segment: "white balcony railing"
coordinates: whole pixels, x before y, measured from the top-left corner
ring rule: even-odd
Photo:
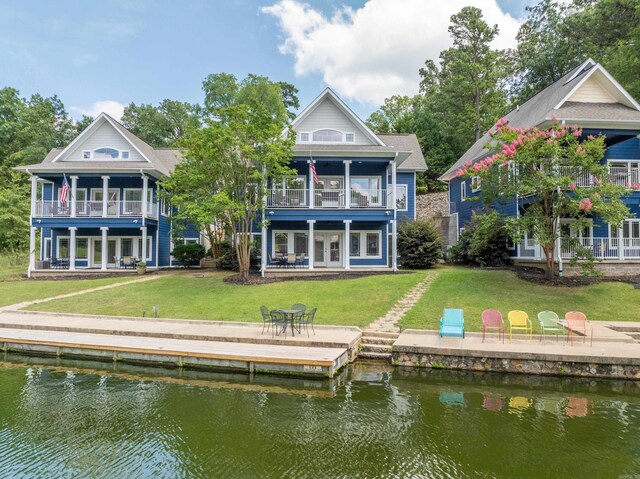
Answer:
[[[108,201],[106,205],[107,209],[105,215],[103,209],[104,206],[103,201],[76,201],[76,217],[86,218],[87,217],[141,217],[143,213],[143,201]],[[72,212],[70,201],[63,205],[55,201],[40,201],[35,204],[34,217],[71,217]],[[157,205],[153,203],[147,203],[147,217],[157,218]]]
[[[341,189],[315,189],[312,196],[310,189],[271,189],[267,195],[267,207],[284,208],[309,208],[312,201],[315,208],[347,208],[347,194],[349,197],[348,207],[352,208],[385,208],[391,203],[387,196],[386,191],[382,189],[353,189],[349,190]]]
[[[574,238],[570,241],[566,240],[561,240],[560,249],[560,254],[563,259],[570,259],[576,257],[581,249],[585,248],[593,253],[594,257],[601,260],[608,259],[631,259],[640,258],[640,238],[622,238],[622,251],[619,250],[620,240],[616,238],[583,237],[584,238]]]
[[[624,186],[628,186],[640,183],[640,169],[636,168],[629,168],[622,166],[624,167],[609,167],[609,181],[617,185]]]

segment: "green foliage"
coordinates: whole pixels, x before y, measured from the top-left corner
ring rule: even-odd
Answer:
[[[403,267],[407,268],[422,269],[431,268],[441,259],[443,251],[443,242],[438,230],[434,225],[429,222],[423,221],[405,221],[400,224],[398,230],[397,250]]]
[[[172,252],[172,256],[184,266],[186,267],[199,264],[200,260],[205,257],[205,249],[203,245],[196,243],[187,243],[183,244],[176,244]]]
[[[196,105],[165,99],[157,107],[150,104],[140,104],[130,103],[124,110],[122,124],[138,137],[154,147],[174,147],[178,145],[181,138],[191,129],[199,128],[200,122],[200,107]]]
[[[221,269],[235,271],[239,271],[239,265],[235,248],[230,241],[225,241],[220,244],[219,250],[219,254],[217,263],[217,267]],[[250,255],[250,269],[257,269],[259,265],[258,251],[252,247]]]
[[[294,171],[289,166],[295,136],[290,127],[290,113],[287,108],[297,102],[294,87],[283,89],[283,84],[271,81],[265,77],[250,75],[240,82],[231,74],[218,74],[207,77],[204,82],[205,102],[203,126],[190,132],[183,143],[186,148],[184,161],[178,164],[170,178],[161,183],[172,203],[183,217],[195,223],[203,230],[205,225],[217,221],[236,234],[237,240],[235,244],[240,273],[248,275],[250,263],[250,234],[263,208],[268,178],[280,178],[291,175]],[[283,137],[282,131],[290,131]]]
[[[499,119],[489,145],[497,153],[473,165],[469,162],[456,172],[456,176],[468,177],[477,176],[481,182],[479,200],[487,206],[511,201],[515,198],[529,198],[518,217],[509,217],[506,225],[515,241],[519,240],[525,232],[529,232],[542,248],[546,258],[546,269],[548,278],[554,274],[555,250],[560,231],[560,218],[575,218],[583,226],[590,224],[594,215],[599,216],[605,221],[618,226],[630,213],[621,199],[622,195],[628,194],[630,190],[607,181],[607,166],[600,163],[605,151],[604,136],[582,138],[582,131],[576,127],[567,127],[558,123],[548,130],[531,129],[525,130],[511,127],[505,119]],[[576,187],[575,180],[584,177],[593,178],[594,184],[589,188]]]
[[[479,265],[483,267],[500,267],[510,263],[509,253],[507,246],[509,239],[504,218],[494,211],[474,215],[466,225],[464,230],[460,235],[458,243],[450,249],[454,262]]]
[[[29,232],[30,186],[27,175],[17,173],[12,169],[17,166],[40,163],[52,148],[66,146],[81,131],[86,127],[90,119],[86,117],[76,123],[68,115],[60,99],[55,96],[46,98],[36,94],[27,99],[20,97],[16,89],[7,87],[0,90],[0,252],[9,251],[23,251],[28,248]]]

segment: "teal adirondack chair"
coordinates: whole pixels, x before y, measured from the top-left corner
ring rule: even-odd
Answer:
[[[444,308],[443,315],[440,320],[440,329],[439,331],[440,341],[442,337],[458,337],[462,340],[464,337],[464,317],[462,309],[450,308]]]

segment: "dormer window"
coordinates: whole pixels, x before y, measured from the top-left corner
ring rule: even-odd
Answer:
[[[130,152],[127,150],[120,150],[107,147],[91,150],[87,150],[83,151],[83,160],[128,160],[130,157]]]

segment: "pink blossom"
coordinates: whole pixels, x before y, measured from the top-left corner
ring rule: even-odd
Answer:
[[[598,178],[594,176],[594,182],[597,186],[601,186],[602,184],[602,183]]]
[[[580,137],[582,134],[582,130],[576,130],[574,131],[573,132],[573,136],[576,137]]]
[[[554,121],[558,120],[557,119],[557,117],[555,114],[551,116],[551,120]]]
[[[570,187],[569,185],[569,189],[572,191],[575,191],[576,187],[576,186],[575,182],[571,182]]]
[[[593,135],[588,135],[588,140],[595,140],[596,137]]]
[[[585,151],[581,145],[577,145],[579,146],[576,149],[576,153],[579,154],[583,154]]]
[[[583,211],[590,211],[593,207],[593,205],[590,199],[588,198],[584,198],[579,204],[579,209]]]

